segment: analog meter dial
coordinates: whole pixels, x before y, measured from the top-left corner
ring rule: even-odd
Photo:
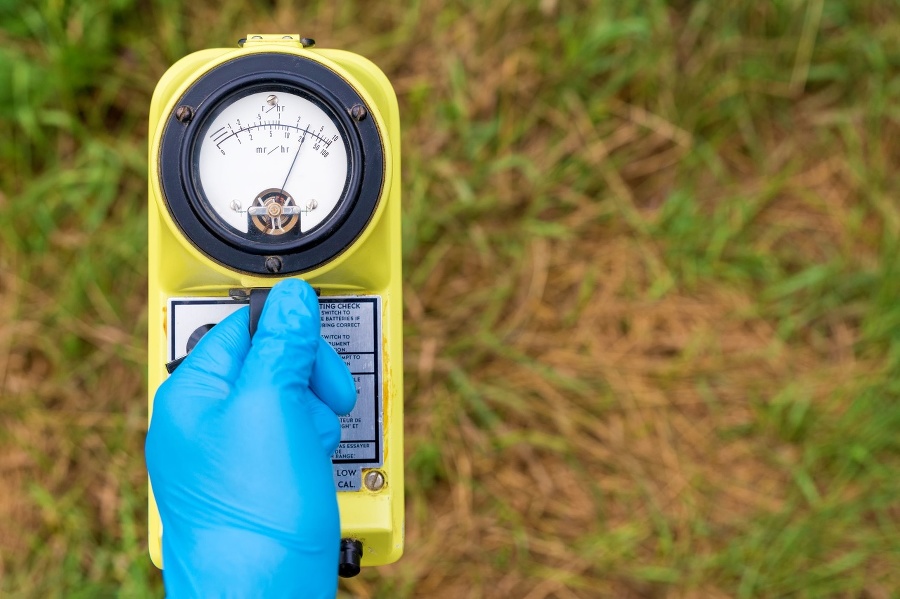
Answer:
[[[318,62],[291,55],[257,54],[228,62],[201,77],[179,100],[166,127],[160,151],[160,169],[166,207],[189,241],[208,256],[233,269],[250,273],[283,275],[311,270],[335,258],[357,239],[374,216],[385,180],[384,143],[375,119],[356,89],[345,79]]]
[[[350,169],[350,151],[346,136],[325,109],[309,98],[281,89],[263,89],[224,104],[204,125],[194,154],[196,179],[206,208],[212,216],[240,235],[267,243],[279,243],[292,237],[298,238],[320,226],[345,199]]]

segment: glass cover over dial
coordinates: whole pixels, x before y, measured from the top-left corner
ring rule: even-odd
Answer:
[[[335,118],[316,101],[284,88],[257,88],[252,93],[227,99],[212,112],[203,125],[193,152],[194,179],[202,207],[218,222],[241,237],[258,242],[277,244],[294,241],[315,230],[328,221],[328,217],[340,209],[345,198],[350,176],[349,144]]]

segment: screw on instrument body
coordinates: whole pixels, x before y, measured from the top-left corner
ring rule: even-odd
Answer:
[[[182,105],[177,107],[174,113],[176,120],[182,123],[187,124],[193,118],[194,112],[193,108],[186,105]]]
[[[357,121],[361,121],[365,119],[367,115],[367,111],[365,107],[360,104],[356,104],[350,109],[349,113],[352,118]]]
[[[283,264],[281,258],[277,256],[270,256],[265,259],[265,266],[268,271],[272,273],[276,273],[280,271]]]
[[[365,487],[371,491],[380,491],[384,486],[385,482],[385,478],[383,474],[376,470],[368,472],[365,476],[364,481]]]

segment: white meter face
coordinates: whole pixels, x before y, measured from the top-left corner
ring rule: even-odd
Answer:
[[[327,220],[339,207],[346,194],[350,171],[347,142],[333,119],[320,105],[304,96],[281,89],[263,90],[222,102],[206,121],[194,152],[194,166],[202,201],[207,209],[235,233],[264,242],[282,242],[313,231]]]

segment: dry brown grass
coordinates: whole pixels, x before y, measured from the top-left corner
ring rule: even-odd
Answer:
[[[446,480],[424,497],[413,496],[408,524],[408,555],[387,574],[416,582],[417,597],[656,597],[664,588],[630,581],[633,563],[652,562],[659,549],[659,522],[664,522],[669,542],[701,557],[751,525],[753,517],[782,510],[791,477],[784,466],[798,459],[791,446],[768,437],[729,433],[753,427],[759,405],[776,390],[792,384],[802,387],[812,403],[825,405],[836,387],[862,379],[872,367],[853,358],[854,331],[843,325],[836,340],[821,351],[780,341],[771,322],[755,313],[753,300],[742,293],[713,288],[671,293],[658,300],[645,299],[653,278],[642,246],[628,234],[597,227],[594,233],[566,242],[531,241],[526,258],[509,266],[517,291],[500,311],[488,345],[476,348],[477,357],[455,365],[440,357],[472,330],[472,309],[460,308],[474,281],[488,281],[497,268],[475,259],[443,260],[420,289],[407,289],[409,316],[422,333],[408,340],[406,367],[414,389],[408,396],[408,445],[438,438]],[[454,368],[465,370],[472,386],[499,418],[491,429],[475,422],[463,396],[446,391]],[[591,538],[619,540],[621,554],[603,555],[591,550]],[[726,590],[705,584],[683,596],[727,596]],[[362,598],[370,595],[363,584],[347,585]],[[697,533],[699,528],[720,530],[720,539]]]

